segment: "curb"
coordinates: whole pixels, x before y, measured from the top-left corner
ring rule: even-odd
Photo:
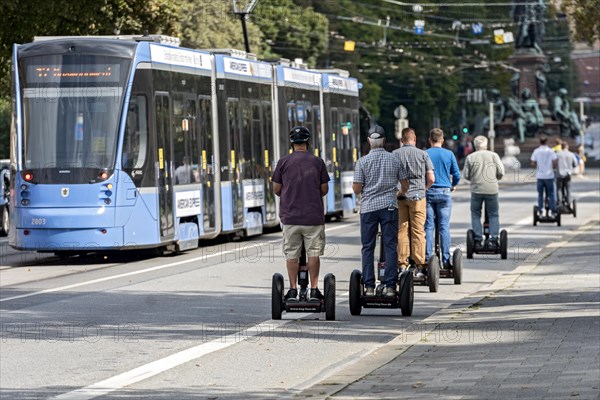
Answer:
[[[475,306],[489,297],[513,286],[520,276],[533,270],[560,248],[573,240],[581,234],[594,228],[600,223],[597,219],[593,219],[579,227],[565,240],[543,248],[539,253],[530,255],[519,265],[511,271],[504,273],[490,285],[464,297],[424,319],[418,325],[429,327],[421,331],[419,335],[410,334],[405,337],[401,334],[386,344],[373,350],[361,358],[367,362],[355,362],[351,365],[338,371],[316,384],[297,393],[292,397],[313,398],[329,398],[381,367],[391,362],[417,343],[423,340],[437,329],[440,324],[457,317],[465,310]]]

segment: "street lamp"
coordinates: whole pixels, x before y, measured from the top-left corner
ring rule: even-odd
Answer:
[[[234,14],[239,15],[242,25],[245,47],[245,51],[250,54],[250,49],[247,31],[246,23],[247,15],[250,14],[253,9],[257,4],[258,0],[252,0],[247,7],[239,11],[237,5],[237,0],[233,0],[233,10]]]

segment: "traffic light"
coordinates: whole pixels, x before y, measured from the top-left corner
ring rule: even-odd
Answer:
[[[466,126],[465,125],[462,129],[462,131],[464,134],[468,134],[469,132],[469,128]]]
[[[458,134],[454,133],[452,136],[453,141],[454,140],[458,140]]]

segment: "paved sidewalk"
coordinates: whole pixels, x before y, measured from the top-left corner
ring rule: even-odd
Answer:
[[[399,353],[395,358],[345,387],[338,386],[330,397],[337,399],[386,399],[419,398],[488,399],[504,398],[600,399],[600,277],[599,222],[596,221],[574,232],[570,239],[547,247],[538,255],[539,263],[524,264],[502,277],[489,287],[436,314],[417,324],[407,325],[402,335],[377,352]],[[333,392],[327,386],[334,386],[352,374],[347,371],[342,371],[313,388],[311,395],[318,398]],[[361,360],[361,364],[372,362],[373,369],[382,356],[374,355]]]

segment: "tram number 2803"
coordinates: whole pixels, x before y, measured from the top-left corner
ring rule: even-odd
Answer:
[[[31,223],[33,225],[45,225],[46,223],[46,218],[32,218]]]

